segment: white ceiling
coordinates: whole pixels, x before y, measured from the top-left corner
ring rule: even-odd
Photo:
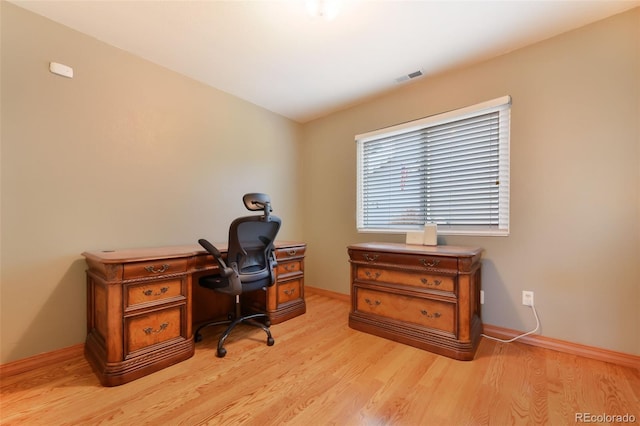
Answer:
[[[640,0],[554,1],[482,0],[460,1],[404,1],[342,0],[340,14],[332,21],[308,16],[304,0],[202,1],[177,0],[115,1],[96,0],[58,1],[11,0],[13,3],[117,47],[297,121],[306,122],[395,87],[397,78],[420,69],[424,72],[423,78],[511,51],[640,5]]]

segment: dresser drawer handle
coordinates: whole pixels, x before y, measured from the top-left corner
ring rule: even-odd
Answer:
[[[440,260],[436,259],[432,260],[426,259],[420,259],[420,263],[421,262],[423,266],[428,267],[435,267],[439,265],[440,264]]]
[[[290,272],[295,270],[295,266],[294,264],[290,264],[288,265],[283,265],[284,269]]]
[[[421,314],[427,317],[428,318],[438,318],[442,316],[439,312],[432,313],[432,314],[425,310],[421,310]]]
[[[421,282],[426,285],[429,286],[438,286],[441,284],[441,280],[434,280],[433,283],[429,283],[428,279],[426,278],[421,278]]]
[[[163,264],[161,268],[159,269],[154,269],[156,268],[152,265],[150,266],[146,266],[144,269],[149,272],[152,273],[161,273],[166,272],[169,268],[170,266],[167,264]]]
[[[143,294],[147,296],[151,296],[152,295],[157,296],[161,295],[165,293],[169,290],[169,287],[162,287],[159,292],[155,293],[154,294],[152,289],[148,289],[143,291]]]
[[[377,306],[381,304],[381,301],[379,300],[375,300],[373,303],[369,298],[365,298],[365,302],[369,305],[372,306]]]
[[[372,262],[378,259],[379,255],[371,255],[366,253],[363,255],[365,259],[366,260],[369,262]]]
[[[287,254],[291,256],[295,255],[297,253],[297,249],[291,249],[287,251]]]
[[[156,334],[161,332],[167,328],[169,324],[167,323],[163,323],[159,326],[161,327],[157,330],[154,330],[150,327],[145,328],[143,329],[144,333],[148,335],[156,333],[154,334]]]
[[[373,273],[370,271],[365,271],[365,274],[367,277],[375,280],[380,277],[381,273],[380,271],[375,271],[377,272]]]
[[[295,293],[295,289],[287,289],[283,290],[284,294],[289,296],[290,295],[296,294]]]

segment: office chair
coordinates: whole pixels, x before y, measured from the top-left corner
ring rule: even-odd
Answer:
[[[281,225],[281,219],[270,214],[272,210],[269,196],[261,193],[244,194],[243,201],[246,208],[251,211],[263,210],[262,216],[248,216],[235,219],[230,226],[226,263],[217,247],[204,239],[199,239],[199,244],[213,256],[219,268],[215,275],[202,276],[199,280],[199,285],[205,288],[235,296],[235,312],[228,315],[228,319],[208,322],[198,327],[195,333],[195,342],[202,341],[201,329],[210,326],[230,324],[218,340],[217,357],[224,357],[226,353],[224,342],[236,325],[243,323],[263,329],[267,335],[267,345],[272,346],[274,341],[269,329],[270,323],[268,315],[261,312],[243,316],[240,303],[240,295],[245,292],[264,290],[275,283],[274,269],[277,264],[274,252],[274,242]],[[264,319],[264,324],[255,320],[260,318]]]

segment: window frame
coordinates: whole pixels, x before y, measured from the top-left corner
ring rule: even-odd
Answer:
[[[460,122],[467,119],[497,112],[499,117],[498,122],[498,196],[498,221],[497,225],[486,224],[482,225],[449,225],[438,223],[438,234],[445,235],[493,236],[508,236],[510,232],[509,216],[510,192],[510,130],[511,96],[505,96],[462,108],[383,128],[354,136],[357,147],[357,187],[356,226],[358,232],[367,233],[402,233],[419,230],[423,225],[414,224],[403,227],[366,227],[364,223],[363,152],[365,144],[383,139],[404,135],[449,123]],[[422,205],[420,212],[425,218],[427,208]]]

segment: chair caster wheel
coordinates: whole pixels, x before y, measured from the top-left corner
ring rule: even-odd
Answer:
[[[269,346],[273,346],[275,342],[273,338],[272,337],[268,337],[267,341],[267,345]]]
[[[202,341],[203,338],[201,334],[200,335],[199,333],[194,336],[194,340],[195,342],[199,342]]]
[[[226,349],[222,348],[221,348],[217,350],[217,356],[220,358],[224,358],[227,353]]]

